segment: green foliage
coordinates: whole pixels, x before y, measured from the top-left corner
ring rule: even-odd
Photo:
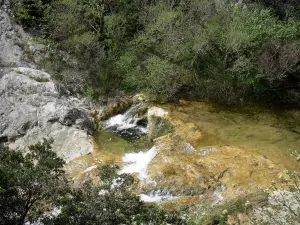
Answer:
[[[100,94],[99,90],[93,87],[92,85],[86,84],[84,88],[84,95],[89,98],[94,99],[95,99],[100,96]]]
[[[62,204],[63,206],[62,212],[57,218],[49,218],[45,220],[46,224],[68,225],[69,224],[109,224],[113,225],[118,224],[166,224],[170,223],[175,224],[186,224],[186,222],[174,214],[169,214],[161,210],[154,206],[146,205],[136,196],[131,193],[131,189],[133,182],[133,178],[127,174],[118,175],[117,172],[120,169],[116,166],[112,166],[108,165],[103,167],[98,172],[102,182],[100,185],[93,186],[90,182],[85,183],[83,187],[79,189],[73,190],[71,196],[63,200]]]
[[[207,97],[224,102],[231,103],[238,102],[245,98],[265,98],[273,88],[274,80],[281,81],[283,73],[287,77],[286,70],[282,73],[276,73],[271,77],[266,73],[265,68],[273,65],[268,65],[270,59],[260,59],[258,62],[258,56],[263,54],[267,49],[262,48],[264,44],[270,41],[295,40],[299,29],[299,23],[295,21],[280,21],[267,9],[262,9],[255,7],[243,8],[237,7],[229,10],[225,15],[216,16],[211,19],[207,28],[208,36],[201,39],[202,43],[193,64],[199,76],[199,92],[200,96]],[[211,37],[212,33],[215,36]]]
[[[287,19],[291,17],[295,17],[300,18],[300,4],[298,1],[292,0],[252,0],[253,2],[257,2],[263,5],[263,6],[271,8],[279,17],[281,19]]]
[[[298,47],[299,39],[299,4],[292,1],[247,0],[241,3],[231,0],[221,1],[197,0],[169,1],[148,1],[128,0],[120,1],[74,0],[30,1],[18,0],[14,13],[18,18],[19,12],[33,13],[26,7],[33,2],[40,11],[47,12],[47,17],[42,13],[36,22],[42,25],[46,36],[53,41],[43,60],[43,65],[46,69],[59,75],[60,79],[71,92],[84,94],[96,98],[100,95],[122,92],[143,92],[149,94],[155,100],[171,100],[183,97],[190,98],[202,98],[230,104],[256,100],[284,102],[299,104],[299,73],[300,51]],[[280,5],[285,9],[283,17]]]
[[[289,40],[294,38],[297,36],[299,29],[299,25],[297,22],[293,21],[282,22],[272,15],[271,11],[267,9],[263,9],[251,8],[249,9],[237,8],[233,13],[232,21],[224,37],[225,47],[231,49],[239,51],[244,48],[251,47],[255,47],[266,41],[271,40],[281,40],[279,39]]]
[[[45,28],[45,26],[47,22],[47,16],[50,12],[51,11],[51,7],[50,2],[51,4],[52,0],[13,0],[10,2],[11,6],[12,12],[16,21],[20,23],[25,28],[29,29],[38,30],[40,31]]]
[[[0,153],[0,209],[0,224],[24,224],[25,222],[35,220],[43,214],[51,204],[55,202],[60,195],[64,192],[66,185],[66,181],[64,177],[64,172],[62,168],[64,164],[63,160],[57,157],[55,153],[51,151],[51,142],[44,140],[44,141],[29,147],[29,152],[25,155],[18,151],[14,151],[7,149],[2,150]]]
[[[133,192],[134,188],[132,175],[126,174],[118,175],[119,167],[112,165],[103,166],[99,171],[100,184],[95,184],[90,181],[84,183],[82,187],[76,188],[72,188],[65,178],[63,167],[65,162],[51,151],[51,141],[44,140],[43,142],[30,146],[28,154],[21,154],[23,152],[6,149],[0,151],[0,224],[3,225],[11,224],[22,225],[27,222],[33,223],[39,221],[46,225],[50,225],[109,224],[113,225],[120,224],[178,224],[183,225],[187,222],[174,213],[168,213],[153,205],[147,205],[140,200]],[[51,212],[55,208],[62,209],[58,216],[52,216]]]
[[[143,32],[139,32],[139,35],[128,44],[128,48],[117,63],[122,74],[124,74],[124,80],[123,84],[126,89],[133,90],[135,89],[144,91],[160,100],[166,100],[173,99],[181,90],[182,86],[188,86],[192,81],[193,73],[186,68],[185,62],[186,58],[190,59],[193,57],[189,48],[182,43],[184,43],[183,39],[184,35],[182,31],[177,31],[177,24],[179,17],[179,12],[166,10],[163,5],[159,5],[163,10],[157,13],[155,20],[150,22],[145,28]],[[154,7],[153,11],[158,10],[158,7]],[[153,12],[149,12],[150,16]]]

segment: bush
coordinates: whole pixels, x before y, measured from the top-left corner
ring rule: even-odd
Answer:
[[[15,20],[19,23],[25,28],[31,30],[38,31],[42,31],[46,29],[47,21],[47,16],[51,11],[51,2],[55,1],[53,0],[12,0],[10,3],[13,15],[14,15]]]
[[[71,196],[63,200],[62,205],[63,203],[62,213],[55,218],[49,218],[45,220],[46,224],[67,224],[105,224],[109,225],[122,224],[165,224],[169,223],[176,224],[187,224],[184,220],[180,219],[177,215],[171,213],[167,213],[154,206],[146,205],[136,196],[131,193],[131,187],[133,183],[133,177],[127,174],[118,175],[117,173],[119,169],[117,166],[109,165],[102,167],[99,171],[99,176],[101,180],[101,185],[94,186],[89,182],[85,183],[84,187],[73,191]]]
[[[269,10],[256,8],[242,8],[236,7],[229,15],[214,18],[208,26],[208,34],[213,33],[217,30],[213,38],[207,37],[208,41],[199,49],[193,64],[199,76],[198,84],[199,95],[205,97],[211,98],[215,100],[230,103],[239,102],[248,98],[254,99],[261,98],[265,98],[270,95],[276,96],[276,93],[271,93],[274,87],[274,81],[278,80],[282,81],[287,77],[288,71],[287,67],[282,68],[281,74],[279,70],[271,75],[264,69],[270,65],[267,57],[257,59],[259,55],[267,55],[263,51],[267,51],[265,43],[272,42],[291,41],[296,39],[299,25],[294,21],[282,22],[275,18]],[[294,64],[295,61],[290,58],[285,63],[290,65]],[[284,54],[279,52],[277,47],[278,54]]]
[[[300,4],[298,1],[294,0],[253,0],[251,1],[256,2],[261,4],[265,7],[268,7],[273,9],[276,14],[277,15],[282,19],[286,19],[290,17],[295,17],[300,18]]]
[[[34,221],[41,217],[45,211],[51,209],[52,205],[64,192],[67,187],[63,169],[64,161],[58,157],[55,153],[51,151],[51,142],[44,140],[44,141],[29,147],[29,153],[24,155],[19,151],[14,151],[6,149],[0,151],[0,224],[23,224],[29,221]]]
[[[300,95],[298,62],[299,22],[297,15],[298,4],[292,1],[246,1],[247,4],[229,0],[225,1],[191,0],[165,2],[132,0],[118,1],[48,0],[36,0],[34,4],[42,11],[51,12],[48,16],[38,15],[45,22],[37,22],[45,25],[46,36],[54,43],[50,51],[45,56],[44,64],[50,72],[54,72],[68,88],[71,93],[82,93],[96,98],[100,95],[122,92],[144,92],[159,100],[172,100],[180,98],[202,98],[230,104],[257,100],[298,104]],[[18,0],[15,8],[30,14],[33,12],[27,9],[29,2]],[[280,5],[284,5],[286,11],[293,14],[280,19],[276,15]],[[15,16],[19,15],[16,9]]]
[[[68,183],[63,169],[64,161],[51,151],[51,141],[44,140],[43,142],[30,146],[28,154],[21,154],[23,152],[6,149],[0,151],[0,225],[20,224],[41,222],[46,225],[53,225],[106,224],[114,225],[119,224],[178,224],[183,225],[187,223],[175,213],[169,213],[164,211],[153,205],[147,205],[140,200],[133,192],[133,177],[128,174],[118,174],[119,166],[109,165],[105,166],[99,169],[99,173],[100,183],[95,184],[90,181],[85,182],[82,187],[75,188]],[[60,209],[60,213],[54,217],[51,212],[55,209]]]

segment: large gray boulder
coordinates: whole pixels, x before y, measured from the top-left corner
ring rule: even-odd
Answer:
[[[72,97],[68,98],[61,96],[52,80],[50,75],[42,71],[23,67],[19,67],[14,69],[0,79],[0,142],[5,143],[12,148],[18,148],[22,149],[27,146],[35,143],[43,138],[54,138],[53,150],[67,161],[92,151],[92,145],[90,135],[92,132],[92,123],[90,107],[86,102]]]

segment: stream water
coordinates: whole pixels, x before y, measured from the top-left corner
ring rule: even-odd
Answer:
[[[74,179],[80,180],[85,178],[90,173],[95,170],[97,167],[107,163],[115,163],[121,166],[119,173],[123,173],[136,174],[138,179],[145,182],[149,181],[147,173],[147,168],[149,164],[156,155],[157,153],[156,148],[147,138],[148,129],[147,125],[136,112],[142,105],[135,105],[123,114],[119,114],[112,117],[102,123],[104,129],[97,131],[94,135],[95,149],[93,153],[74,160],[67,165],[67,170]],[[156,202],[175,198],[166,192],[149,192],[149,194],[141,194],[140,196],[142,201],[149,202]]]
[[[124,165],[120,173],[127,173],[131,174],[136,173],[139,175],[137,177],[141,180],[145,180],[148,178],[147,173],[147,167],[148,165],[156,155],[157,153],[155,146],[150,149],[151,150],[146,151],[142,151],[137,153],[127,153],[123,156],[122,160]]]
[[[144,115],[139,114],[138,105],[134,106],[124,113],[116,115],[103,122],[103,129],[94,133],[94,151],[90,154],[71,161],[67,166],[66,170],[74,180],[83,180],[100,166],[109,163],[119,164],[121,168],[120,173],[129,173],[133,174],[144,183],[151,182],[152,177],[148,174],[152,172],[158,174],[167,174],[162,177],[164,183],[170,183],[172,187],[178,183],[183,187],[187,183],[197,184],[189,177],[193,172],[195,177],[199,176],[197,170],[204,171],[205,164],[200,165],[207,153],[215,154],[212,158],[206,157],[207,163],[219,162],[227,165],[232,164],[232,171],[239,170],[242,175],[236,174],[228,178],[226,182],[239,184],[239,188],[247,189],[250,181],[252,187],[265,184],[261,180],[264,174],[273,174],[273,167],[300,171],[300,165],[290,153],[300,149],[300,111],[274,111],[257,107],[240,109],[225,109],[210,104],[197,102],[183,102],[174,104],[167,104],[158,106],[169,112],[168,119],[176,128],[178,134],[182,133],[189,141],[189,133],[200,133],[197,137],[184,144],[183,150],[187,153],[181,152],[176,153],[172,150],[163,152],[148,140],[147,134],[149,130],[145,122]],[[140,198],[146,202],[156,202],[177,199],[167,189],[163,191],[148,190],[140,194]],[[239,162],[236,158],[243,154],[247,155]],[[172,146],[172,138],[164,144]],[[266,177],[266,185],[273,177]],[[192,172],[181,170],[185,167],[189,168]],[[265,168],[264,159],[269,160]],[[223,149],[218,157],[218,149]],[[245,174],[250,174],[249,177],[241,177]],[[251,154],[259,154],[261,158]],[[175,172],[171,168],[178,168]],[[212,164],[207,168],[216,166]]]
[[[143,136],[148,133],[147,125],[141,117],[140,117],[139,113],[139,109],[144,107],[143,106],[142,104],[138,104],[133,106],[123,114],[120,114],[113,116],[107,120],[103,122],[103,127],[108,130],[119,135],[120,136],[124,139],[130,142],[133,142],[139,139]]]
[[[161,106],[166,110],[170,112],[173,122],[179,122],[183,124],[193,123],[201,130],[202,136],[193,146],[197,148],[212,146],[216,147],[223,146],[234,146],[242,148],[247,151],[260,154],[264,157],[270,159],[275,163],[284,165],[287,169],[294,170],[300,170],[300,163],[297,163],[295,156],[291,155],[294,151],[300,151],[300,110],[291,110],[257,107],[259,106],[237,107],[223,107],[207,103],[195,102],[184,102],[180,104],[168,104]]]

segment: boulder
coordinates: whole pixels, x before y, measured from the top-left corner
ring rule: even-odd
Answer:
[[[147,119],[148,123],[149,133],[148,132],[149,139],[154,139],[167,134],[168,133],[172,132],[173,128],[173,126],[166,118],[168,114],[168,112],[161,108],[157,107],[152,107],[148,109],[147,114]]]
[[[52,138],[54,141],[52,149],[67,161],[79,156],[86,154],[92,151],[92,144],[90,138],[93,126],[90,107],[84,100],[80,100],[76,98],[61,96],[52,80],[50,75],[42,71],[23,67],[18,67],[3,76],[0,80],[0,142],[4,142],[12,148],[18,148],[22,149],[27,146],[35,143],[43,138]]]

